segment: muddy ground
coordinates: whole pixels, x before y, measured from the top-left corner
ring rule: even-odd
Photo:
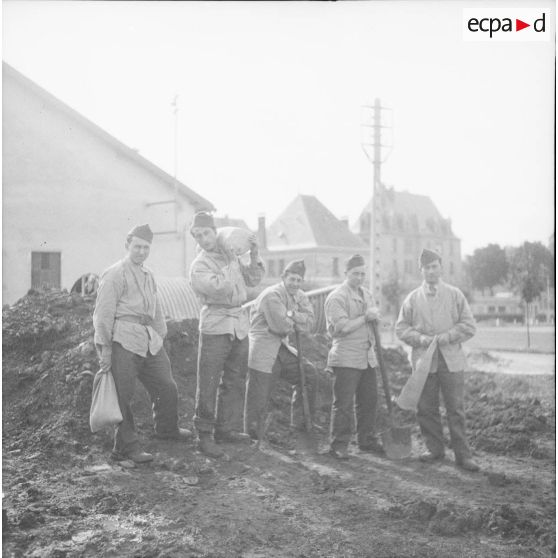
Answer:
[[[275,395],[267,445],[262,451],[248,445],[225,445],[226,458],[208,460],[196,450],[194,443],[179,444],[153,439],[149,401],[140,387],[134,404],[137,424],[147,449],[157,456],[153,463],[134,467],[110,461],[111,433],[90,434],[88,422],[91,387],[97,364],[92,343],[91,314],[93,301],[54,292],[27,296],[3,315],[3,555],[7,557],[290,557],[539,557],[555,555],[555,445],[554,378],[549,376],[510,376],[478,372],[467,374],[467,411],[470,440],[483,471],[474,475],[455,468],[449,450],[445,461],[430,467],[415,460],[422,448],[412,414],[401,414],[398,420],[413,425],[413,457],[399,462],[353,450],[349,462],[338,462],[326,455],[330,397],[330,376],[321,372],[318,423],[321,428],[319,452],[306,451],[288,425],[288,391],[285,386]],[[182,425],[192,426],[196,323],[171,323],[167,345],[179,388]],[[393,390],[396,394],[411,371],[404,353],[391,349],[385,352]],[[326,337],[306,338],[304,351],[322,368],[327,349]]]

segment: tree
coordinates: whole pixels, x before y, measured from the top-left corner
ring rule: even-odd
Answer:
[[[394,307],[394,312],[396,318],[398,314],[400,306],[400,300],[403,290],[400,280],[397,273],[391,273],[386,282],[382,283],[381,291],[388,303]]]
[[[530,304],[545,290],[548,278],[552,276],[553,272],[553,257],[550,251],[541,242],[524,242],[524,244],[514,250],[511,256],[510,268],[511,282],[517,290],[525,304],[527,335],[528,348],[530,346],[529,323],[529,312]]]
[[[396,270],[389,275],[387,280],[381,285],[381,292],[387,301],[394,309],[394,324],[397,319],[399,313],[401,296],[404,292],[404,290]],[[395,339],[395,335],[394,326],[391,329],[391,337],[392,343]]]
[[[472,287],[483,291],[488,288],[492,295],[494,286],[499,284],[506,280],[508,273],[508,262],[505,251],[497,244],[488,244],[486,247],[475,250],[472,256],[468,256],[465,268],[470,278]]]

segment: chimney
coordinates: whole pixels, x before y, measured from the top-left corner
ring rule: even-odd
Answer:
[[[259,245],[261,249],[267,249],[266,228],[266,222],[265,215],[258,215],[258,231],[257,233]]]

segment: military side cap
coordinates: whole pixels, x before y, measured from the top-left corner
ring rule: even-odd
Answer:
[[[143,225],[138,225],[134,227],[128,232],[128,236],[134,236],[138,238],[142,239],[150,243],[152,242],[153,238],[153,233],[148,224],[141,224]]]
[[[286,265],[283,272],[284,274],[289,273],[294,273],[304,277],[305,272],[306,270],[304,260],[293,260]]]
[[[191,225],[190,230],[196,227],[203,227],[216,228],[213,217],[211,214],[205,211],[200,211],[195,214]]]
[[[353,268],[358,267],[366,265],[364,259],[361,255],[357,254],[349,258],[346,263],[345,270],[348,271]]]
[[[421,267],[425,266],[437,260],[442,261],[442,258],[440,253],[434,250],[428,249],[429,248],[424,248],[421,253],[419,259],[419,263]]]

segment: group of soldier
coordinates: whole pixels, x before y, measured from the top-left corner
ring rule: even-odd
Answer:
[[[193,422],[199,451],[214,459],[223,456],[222,444],[260,442],[265,429],[270,397],[279,378],[292,385],[291,428],[304,429],[304,408],[314,415],[317,373],[313,364],[299,354],[300,347],[292,347],[288,336],[312,329],[314,308],[302,288],[306,269],[303,259],[286,264],[279,282],[263,290],[247,311],[248,288],[258,286],[265,273],[255,234],[248,238],[249,259],[242,259],[227,243],[220,240],[212,215],[204,211],[196,213],[189,230],[200,250],[190,268],[190,284],[201,302],[195,407]],[[154,237],[149,225],[138,225],[128,233],[125,244],[126,256],[102,274],[94,313],[95,343],[102,371],[113,374],[123,419],[115,428],[113,458],[141,463],[151,461],[154,456],[142,450],[134,424],[131,405],[137,379],[144,385],[152,401],[155,437],[183,441],[193,439],[193,432],[178,426],[178,392],[163,343],[167,330],[153,273],[144,265]],[[437,344],[430,371],[418,407],[417,417],[427,450],[419,459],[429,463],[444,459],[445,446],[440,414],[439,393],[443,393],[452,445],[457,465],[472,472],[478,470],[465,436],[464,381],[465,356],[460,344],[474,335],[475,324],[465,297],[460,290],[441,281],[442,259],[436,251],[424,249],[419,263],[425,282],[408,295],[403,305],[395,328],[399,338],[412,347],[413,366],[432,343]],[[373,329],[380,316],[370,292],[364,286],[367,264],[357,253],[345,262],[345,280],[327,296],[324,308],[331,345],[326,366],[334,374],[329,439],[329,456],[342,460],[350,458],[349,447],[356,425],[356,442],[361,452],[384,453],[376,432],[377,383],[376,372],[378,365]],[[303,405],[303,391],[307,396],[307,405]]]

